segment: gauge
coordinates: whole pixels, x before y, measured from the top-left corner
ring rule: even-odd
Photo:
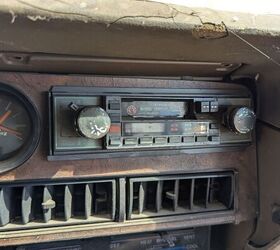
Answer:
[[[0,83],[0,173],[17,167],[24,163],[33,153],[36,148],[37,147],[40,135],[40,120],[36,108],[26,96],[18,90],[5,84]]]

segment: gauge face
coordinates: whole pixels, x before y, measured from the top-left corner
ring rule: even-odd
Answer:
[[[26,161],[32,154],[37,146],[40,135],[40,125],[38,113],[34,106],[24,94],[10,86],[0,83],[0,173],[17,167]]]
[[[5,94],[6,93],[0,93],[0,161],[6,160],[16,154],[27,142],[30,136],[32,126],[31,119],[27,111],[20,101],[14,96]]]

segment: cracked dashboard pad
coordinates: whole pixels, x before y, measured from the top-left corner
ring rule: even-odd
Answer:
[[[84,159],[103,158],[108,157],[147,156],[185,153],[222,151],[246,146],[250,144],[255,122],[255,117],[251,93],[243,86],[224,83],[225,87],[220,89],[214,88],[204,89],[188,88],[184,89],[128,88],[111,88],[56,86],[51,89],[49,93],[51,123],[50,124],[50,141],[49,160]]]

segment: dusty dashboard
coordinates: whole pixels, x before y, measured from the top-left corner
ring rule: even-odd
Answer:
[[[256,198],[255,185],[247,184],[246,175],[250,174],[252,183],[256,182],[255,167],[254,125],[256,117],[254,111],[254,99],[250,91],[244,86],[232,83],[202,82],[195,81],[83,76],[67,76],[40,74],[11,73],[0,73],[0,86],[0,179],[0,240],[8,244],[30,243],[39,237],[42,242],[52,239],[56,240],[146,232],[160,230],[197,227],[228,223],[237,223],[256,217]]]

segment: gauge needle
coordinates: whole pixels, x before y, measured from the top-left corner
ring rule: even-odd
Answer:
[[[8,111],[4,114],[4,115],[0,117],[0,125],[4,123],[7,118],[9,117],[12,112],[10,110]]]
[[[0,124],[0,130],[1,130],[15,136],[16,137],[22,140],[23,138],[21,136],[22,134],[21,133],[17,131],[6,127]]]

